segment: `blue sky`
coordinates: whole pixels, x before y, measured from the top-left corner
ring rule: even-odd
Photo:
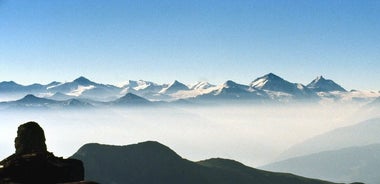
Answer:
[[[361,89],[380,90],[380,1],[372,0],[368,1],[294,0],[257,1],[253,0],[242,1],[204,0],[184,1],[170,0],[122,1],[112,0],[53,0],[49,1],[39,0],[0,0],[0,81],[13,80],[21,84],[40,83],[47,83],[53,80],[62,81],[70,81],[81,75],[98,82],[116,84],[123,81],[141,79],[164,83],[170,82],[175,79],[189,84],[203,79],[218,84],[230,79],[245,84],[271,71],[292,82],[300,82],[306,84],[319,75],[332,79],[348,89]]]

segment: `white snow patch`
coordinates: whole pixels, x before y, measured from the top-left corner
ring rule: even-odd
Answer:
[[[137,90],[142,90],[147,88],[148,87],[152,85],[154,85],[154,83],[146,81],[140,80],[138,81],[137,82],[138,86],[133,88],[133,89],[139,91]]]
[[[94,85],[86,86],[80,86],[82,85],[78,86],[78,88],[66,94],[70,96],[75,96],[77,97],[81,95],[84,91],[89,90],[95,88],[95,86]]]
[[[49,93],[39,93],[37,96],[42,98],[51,97],[56,93],[47,92]]]
[[[261,88],[269,81],[267,79],[263,78],[261,79],[260,79],[256,81],[254,81],[251,85],[251,87],[260,88]]]
[[[215,85],[213,85],[205,81],[201,81],[203,82],[198,82],[192,85],[189,85],[189,89],[194,90],[199,90],[206,89],[211,87],[215,87]]]
[[[176,99],[183,99],[195,97],[201,94],[201,92],[197,90],[181,90],[175,93],[170,95],[172,97]]]
[[[48,86],[46,89],[48,90],[52,88],[54,88],[63,84],[64,83],[60,83],[56,85]]]
[[[218,85],[220,86],[212,86],[208,88],[203,89],[203,88],[196,89],[190,90],[182,90],[172,94],[170,96],[176,99],[181,99],[192,98],[197,96],[214,92],[222,89],[223,87],[223,85]]]
[[[175,80],[174,82],[173,82],[169,84],[164,84],[165,87],[161,88],[163,89],[161,90],[157,93],[162,94],[166,93],[169,88],[173,86],[176,82]]]
[[[129,86],[130,84],[130,80],[127,81],[118,83],[119,84],[115,84],[116,87],[122,88],[126,86]]]
[[[302,84],[298,83],[296,83],[296,87],[301,90],[305,89],[304,88],[304,86]]]

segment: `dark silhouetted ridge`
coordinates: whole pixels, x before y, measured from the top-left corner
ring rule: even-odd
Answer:
[[[86,86],[95,84],[95,83],[86,78],[82,76],[78,78],[73,81],[74,82],[79,84],[82,85]]]
[[[125,146],[114,146],[97,144],[93,143],[84,145],[72,157],[83,161],[85,169],[85,175],[87,180],[93,180],[102,183],[107,183],[122,184],[126,183],[143,184],[149,184],[153,183],[158,184],[217,184],[332,184],[329,182],[305,178],[289,174],[276,173],[263,171],[247,167],[242,164],[235,161],[220,159],[212,159],[195,163],[182,158],[171,149],[157,142],[150,141],[137,144]]]
[[[112,102],[112,104],[119,105],[134,105],[132,104],[139,105],[152,103],[150,101],[146,99],[132,93],[127,93],[127,94],[120,98]]]
[[[48,99],[37,97],[31,94],[29,94],[27,95],[23,98],[19,100],[15,101],[18,103],[25,103],[29,104],[42,103],[56,103],[56,101]]]

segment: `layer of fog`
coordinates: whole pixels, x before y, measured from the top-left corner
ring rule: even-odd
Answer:
[[[359,107],[350,105],[344,106],[340,105],[310,106],[303,105],[285,106],[267,106],[229,105],[231,106],[207,107],[194,107],[138,108],[112,109],[104,109],[76,111],[0,111],[0,158],[4,158],[14,152],[13,141],[16,135],[17,128],[20,124],[31,120],[36,121],[44,128],[47,140],[48,150],[59,156],[68,157],[75,153],[84,143],[96,142],[105,144],[126,145],[151,140],[157,141],[168,146],[184,158],[195,161],[215,157],[229,158],[240,161],[247,165],[256,167],[271,162],[282,152],[292,145],[303,141],[308,138],[342,126],[350,125],[377,115],[375,114],[357,113]]]

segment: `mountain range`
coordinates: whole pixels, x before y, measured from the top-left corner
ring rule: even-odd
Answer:
[[[52,82],[46,85],[39,84],[35,84],[24,86],[11,81],[0,82],[0,99],[5,99],[2,104],[9,103],[15,103],[28,95],[32,95],[40,98],[42,105],[46,99],[58,101],[64,101],[72,99],[88,103],[94,106],[104,103],[110,103],[116,101],[121,101],[124,96],[128,94],[134,94],[133,98],[140,100],[133,100],[129,98],[130,103],[139,101],[143,98],[148,101],[153,102],[162,101],[166,102],[183,101],[190,103],[214,102],[216,103],[228,101],[254,103],[260,103],[273,102],[277,103],[306,102],[317,102],[325,101],[342,102],[353,101],[368,104],[380,96],[380,92],[370,92],[353,90],[348,91],[333,81],[320,76],[315,79],[306,86],[302,84],[290,82],[272,73],[269,73],[252,81],[250,84],[240,84],[234,81],[229,80],[224,83],[219,85],[215,85],[205,82],[201,82],[191,85],[186,85],[176,80],[169,84],[158,84],[153,82],[140,80],[138,81],[129,80],[124,85],[118,86],[107,84],[102,84],[94,82],[84,77],[80,77],[70,82]]]
[[[149,184],[153,183],[158,184],[176,184],[181,183],[185,184],[189,183],[206,184],[284,184],[332,184],[331,182],[301,177],[292,174],[269,172],[248,167],[236,161],[218,158],[205,160],[197,162],[192,162],[181,157],[168,147],[157,142],[150,141],[126,146],[117,146],[103,145],[94,143],[84,145],[71,157],[83,161],[85,169],[85,179],[95,181],[101,183],[110,183],[117,184],[122,183]]]

